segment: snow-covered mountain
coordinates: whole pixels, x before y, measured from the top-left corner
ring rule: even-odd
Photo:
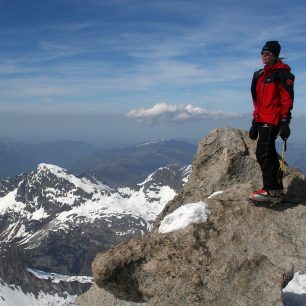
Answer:
[[[162,210],[167,202],[171,200],[186,181],[191,173],[191,166],[182,167],[177,165],[159,168],[133,189],[129,187],[114,188],[98,180],[92,175],[77,177],[60,167],[44,163],[38,165],[35,171],[0,181],[0,244],[1,254],[9,260],[10,255],[5,255],[5,250],[15,247],[23,252],[23,266],[29,267],[26,272],[27,278],[30,271],[37,278],[39,273],[32,272],[36,269],[47,272],[56,272],[65,275],[91,275],[91,263],[97,252],[107,250],[112,246],[129,239],[141,236],[148,231],[152,222]],[[15,282],[13,278],[21,272],[0,272],[2,297],[8,300],[13,299],[12,290],[21,298],[28,300],[31,304],[33,290],[25,290],[23,286],[24,282]],[[49,301],[48,288],[44,291],[36,288],[34,293],[35,297],[40,296],[41,301]],[[70,298],[75,293],[70,289]],[[10,265],[5,262],[2,266]],[[48,275],[41,272],[40,275]]]
[[[139,184],[137,189],[125,188],[115,189],[89,175],[79,178],[71,174],[62,168],[47,164],[39,164],[35,171],[10,179],[0,180],[0,243],[10,243],[21,247],[31,260],[30,264],[43,270],[51,270],[65,274],[90,274],[90,264],[97,251],[107,250],[113,245],[134,237],[140,236],[148,230],[150,224],[161,211],[166,203],[171,200],[183,184],[190,173],[190,167],[181,168],[174,165],[158,169],[143,182]]]

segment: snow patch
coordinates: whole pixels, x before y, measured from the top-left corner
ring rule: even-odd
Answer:
[[[287,306],[306,306],[306,274],[301,274],[300,272],[296,272],[293,278],[282,291],[283,293],[284,305]]]
[[[147,146],[152,144],[163,143],[169,141],[169,139],[155,139],[157,140],[153,140],[149,142],[141,143],[135,146],[138,147]]]
[[[89,194],[94,192],[95,190],[94,185],[95,187],[99,186],[92,183],[89,184],[89,180],[85,178],[80,179],[73,175],[68,173],[67,171],[62,168],[58,166],[49,164],[42,163],[38,165],[37,170],[38,174],[42,172],[43,173],[47,171],[51,172],[53,174],[59,178],[68,181],[76,187],[81,189],[87,193]],[[104,184],[100,186],[103,188]]]
[[[34,211],[31,218],[33,220],[40,220],[48,217],[48,215],[45,211],[43,207],[41,206],[39,209]]]
[[[55,273],[50,273],[35,269],[30,268],[26,268],[27,271],[31,273],[36,277],[40,279],[44,279],[46,280],[50,279],[52,282],[53,283],[58,283],[62,281],[65,282],[72,282],[76,281],[80,283],[93,283],[93,278],[89,276],[75,276],[63,275]]]
[[[159,229],[159,233],[168,233],[180,229],[185,228],[189,225],[195,223],[202,223],[207,221],[210,214],[210,211],[206,203],[202,202],[198,202],[196,203],[192,203],[186,204],[180,207],[170,214],[165,217],[161,222]]]
[[[16,187],[16,189],[10,192],[0,199],[0,214],[4,214],[9,211],[14,211],[15,214],[17,214],[23,211],[26,205],[24,203],[16,201],[17,193],[18,189]]]
[[[186,166],[180,169],[180,171],[182,172],[183,180],[182,178],[183,184],[186,184],[190,177],[192,173],[192,165],[187,165],[189,166]]]
[[[70,295],[66,292],[62,293],[67,297],[61,297],[57,294],[51,295],[40,291],[36,297],[31,293],[24,293],[18,286],[6,284],[0,280],[0,306],[60,306],[71,306],[75,305],[75,300],[77,296],[75,295]]]
[[[225,191],[222,190],[221,191],[217,191],[210,195],[208,198],[209,199],[219,194],[221,194]]]

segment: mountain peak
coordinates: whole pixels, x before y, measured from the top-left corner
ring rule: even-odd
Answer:
[[[64,169],[58,166],[50,164],[44,163],[39,163],[37,167],[37,171],[48,171],[56,173],[60,173],[64,172]]]

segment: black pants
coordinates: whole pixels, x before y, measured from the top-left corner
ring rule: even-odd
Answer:
[[[280,170],[280,166],[277,152],[275,146],[275,141],[277,137],[278,131],[278,127],[272,125],[262,124],[258,124],[259,137],[257,143],[256,154],[257,160],[261,168],[263,180],[263,189],[268,190],[283,189],[282,178],[282,171]]]

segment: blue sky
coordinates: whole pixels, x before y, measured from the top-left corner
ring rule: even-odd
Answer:
[[[285,57],[296,76],[295,89],[295,104],[293,114],[298,131],[305,115],[306,81],[306,1],[203,1],[87,0],[26,0],[0,0],[1,47],[0,52],[0,137],[9,137],[24,141],[36,141],[62,139],[87,140],[93,142],[131,142],[149,138],[177,137],[199,139],[212,128],[227,124],[247,129],[251,118],[252,105],[249,89],[253,72],[262,66],[260,55],[261,46],[268,40],[279,40],[282,46],[281,56]],[[145,112],[148,116],[140,119],[129,114],[141,114]],[[302,141],[300,133],[293,131],[293,138]],[[154,122],[149,118],[152,111],[155,115]]]

